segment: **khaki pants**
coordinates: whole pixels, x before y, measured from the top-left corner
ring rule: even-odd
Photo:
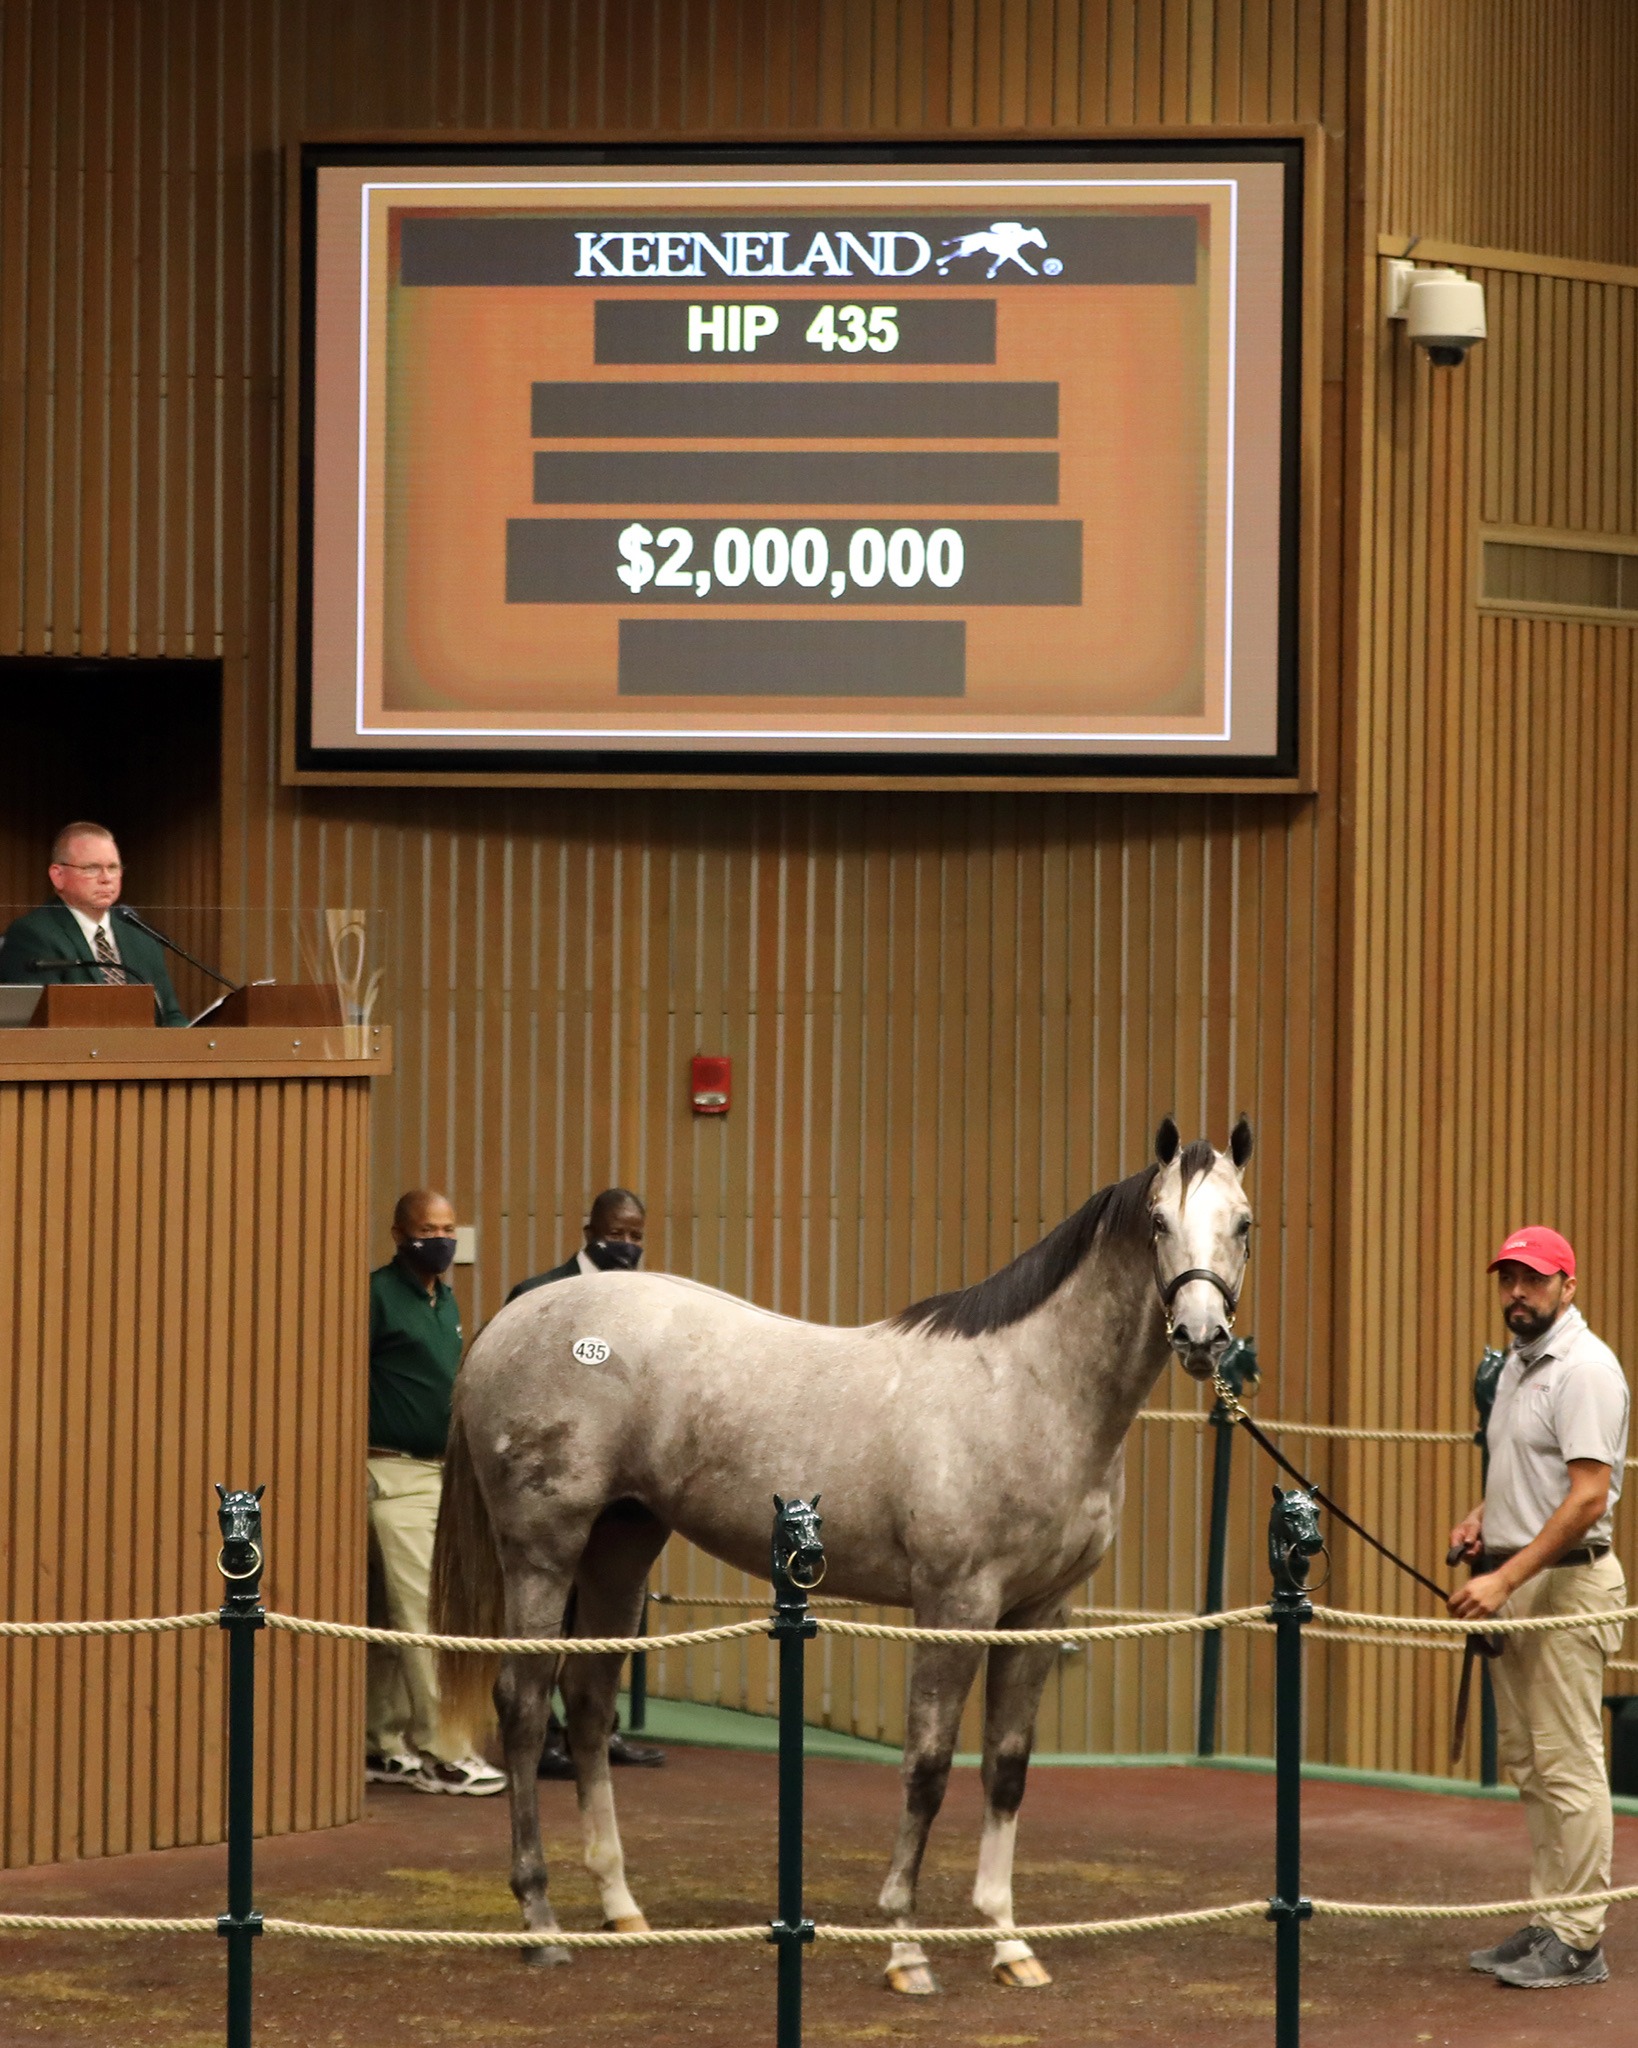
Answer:
[[[1610,1888],[1613,1824],[1602,1728],[1604,1660],[1620,1646],[1620,1623],[1596,1631],[1565,1631],[1507,1638],[1503,1655],[1490,1665],[1497,1708],[1500,1762],[1519,1786],[1532,1844],[1531,1896],[1537,1898]],[[1511,1619],[1616,1609],[1627,1603],[1623,1570],[1613,1554],[1587,1565],[1549,1568],[1515,1592],[1504,1614]],[[1563,1941],[1582,1950],[1597,1946],[1604,1930],[1605,1908],[1558,1908],[1539,1917]]]
[[[427,1632],[432,1553],[441,1492],[441,1462],[408,1458],[372,1458],[368,1460],[370,1562],[373,1594],[379,1588],[387,1627],[412,1632]],[[399,1754],[410,1748],[444,1762],[456,1762],[440,1736],[435,1659],[431,1651],[371,1645],[368,1654],[366,1749],[373,1754]]]

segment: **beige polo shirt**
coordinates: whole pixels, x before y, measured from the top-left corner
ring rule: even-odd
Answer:
[[[1590,1331],[1580,1311],[1572,1303],[1544,1335],[1527,1346],[1511,1346],[1499,1382],[1487,1433],[1490,1456],[1482,1530],[1487,1549],[1516,1550],[1533,1541],[1569,1493],[1568,1462],[1593,1459],[1610,1466],[1609,1507],[1583,1540],[1587,1544],[1609,1543],[1627,1448],[1630,1399],[1624,1373],[1613,1351]]]

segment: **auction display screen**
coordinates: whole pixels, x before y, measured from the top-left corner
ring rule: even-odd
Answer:
[[[1298,146],[1245,143],[1048,154],[1044,147],[877,161],[599,153],[306,150],[303,163],[302,405],[294,653],[297,767],[704,769],[1025,773],[1290,773],[1295,766]]]

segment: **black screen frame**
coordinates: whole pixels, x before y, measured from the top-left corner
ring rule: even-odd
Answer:
[[[1307,275],[1310,165],[1305,137],[1287,132],[1276,135],[1183,132],[1169,135],[926,140],[606,142],[355,140],[302,143],[293,160],[298,231],[294,318],[297,382],[292,590],[286,616],[290,705],[285,779],[290,782],[579,785],[852,786],[1132,787],[1262,784],[1299,792],[1303,775],[1302,508],[1306,293],[1319,285]],[[321,168],[467,167],[498,161],[535,166],[925,165],[942,163],[1265,162],[1283,170],[1282,355],[1276,714],[1276,748],[1266,755],[1012,754],[993,760],[975,752],[857,751],[616,749],[513,746],[463,750],[314,746],[312,739],[312,568],[317,176]]]

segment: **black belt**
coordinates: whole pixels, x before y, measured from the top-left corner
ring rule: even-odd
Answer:
[[[1610,1554],[1611,1544],[1605,1543],[1579,1547],[1561,1553],[1547,1569],[1571,1566],[1585,1566],[1600,1560]],[[1485,1550],[1473,1567],[1476,1574],[1493,1572],[1520,1553],[1518,1549],[1501,1551]]]

